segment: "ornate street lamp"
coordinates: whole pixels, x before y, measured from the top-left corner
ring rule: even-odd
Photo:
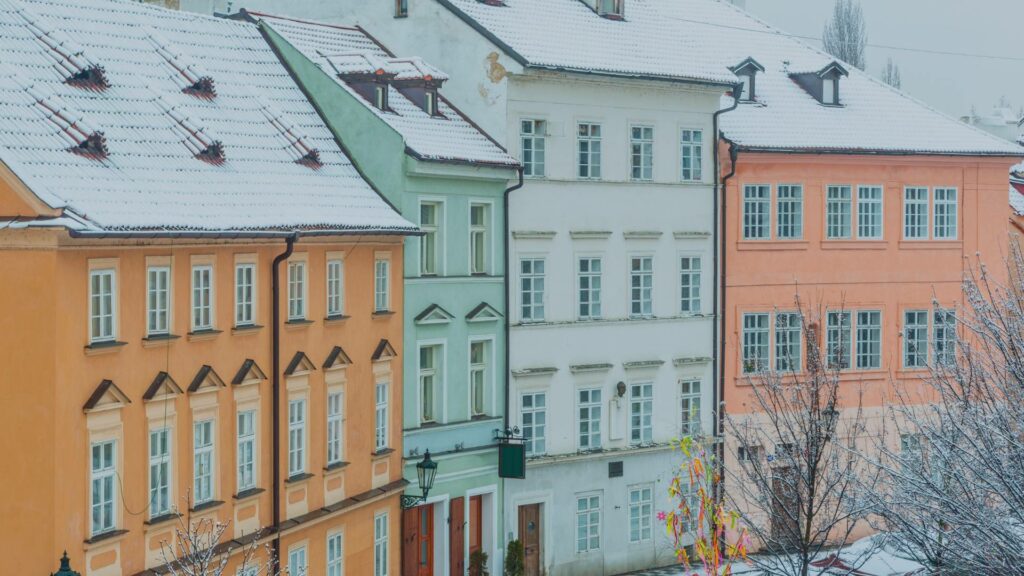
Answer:
[[[431,459],[429,450],[426,450],[423,460],[416,464],[418,484],[421,491],[421,495],[407,495],[403,494],[401,497],[401,508],[406,509],[414,507],[426,500],[429,492],[432,489],[437,469],[437,463]]]
[[[70,560],[65,550],[62,558],[60,560],[60,567],[58,571],[50,576],[80,576],[80,573],[72,570],[70,566]]]

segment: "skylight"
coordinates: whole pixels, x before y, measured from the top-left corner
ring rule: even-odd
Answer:
[[[15,12],[26,22],[28,28],[40,43],[47,49],[45,53],[68,84],[85,88],[103,89],[110,86],[103,67],[91,61],[85,53],[84,48],[59,29],[51,29],[41,18],[20,6]]]

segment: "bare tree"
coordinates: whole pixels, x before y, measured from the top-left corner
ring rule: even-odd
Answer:
[[[245,539],[246,544],[232,545],[230,538],[224,538],[231,523],[217,521],[210,518],[203,518],[193,521],[189,515],[179,516],[177,526],[172,537],[172,542],[160,541],[161,553],[167,573],[171,576],[228,576],[227,567],[231,558],[236,555],[241,558],[236,573],[241,576],[279,576],[278,564],[269,545],[261,547],[265,550],[263,562],[260,562],[259,532],[254,533]]]
[[[879,448],[883,457],[877,462],[885,480],[875,497],[881,528],[891,531],[901,551],[931,567],[935,574],[1019,574],[1024,566],[1024,290],[1024,264],[1019,247],[1013,245],[1005,282],[995,279],[984,266],[967,275],[963,286],[967,304],[954,317],[956,340],[932,348],[930,374],[922,391],[904,385],[892,410],[892,424],[900,435],[900,443],[889,442]]]
[[[901,89],[901,74],[899,66],[894,61],[890,56],[883,70],[881,80],[887,84],[897,89]]]
[[[823,44],[826,51],[838,59],[862,70],[866,69],[866,59],[865,52],[868,38],[866,25],[861,7],[857,0],[836,0],[832,19],[826,24],[823,34]]]
[[[864,444],[865,424],[860,392],[840,394],[840,368],[848,368],[851,358],[849,339],[840,327],[832,349],[824,352],[818,341],[819,327],[802,313],[776,313],[776,333],[785,337],[777,341],[775,366],[757,357],[745,368],[758,373],[751,378],[749,415],[727,417],[728,442],[735,466],[727,466],[726,498],[731,501],[731,508],[738,510],[753,542],[763,554],[750,556],[752,562],[771,575],[808,576],[815,562],[837,558],[829,555],[830,549],[850,543],[854,529],[869,511],[861,492],[866,489],[875,470],[861,459],[856,450]],[[875,550],[866,546],[847,570],[847,574]],[[843,574],[843,565],[836,562],[829,574]]]

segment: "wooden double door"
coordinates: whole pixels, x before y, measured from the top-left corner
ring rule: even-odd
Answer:
[[[403,514],[402,565],[402,576],[442,576],[434,570],[435,563],[434,548],[437,528],[444,528],[435,526],[435,504],[428,504],[405,510]],[[450,500],[448,524],[449,564],[450,576],[466,576],[468,568],[466,561],[466,532],[467,528],[466,513],[466,498],[459,497]],[[482,498],[478,496],[469,497],[469,554],[482,548]],[[493,573],[494,567],[489,569]]]

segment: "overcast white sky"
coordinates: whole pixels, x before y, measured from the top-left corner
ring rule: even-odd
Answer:
[[[1006,56],[1024,59],[1024,39],[1020,26],[1024,19],[1024,0],[860,0],[868,27],[869,43],[921,49]],[[878,77],[888,57],[892,56],[900,67],[904,90],[951,115],[959,117],[968,113],[972,104],[985,113],[1004,95],[1016,108],[1024,105],[1024,62],[926,54],[870,47],[867,51],[867,71]],[[833,7],[833,0],[746,0],[748,11],[789,33],[819,38]]]

